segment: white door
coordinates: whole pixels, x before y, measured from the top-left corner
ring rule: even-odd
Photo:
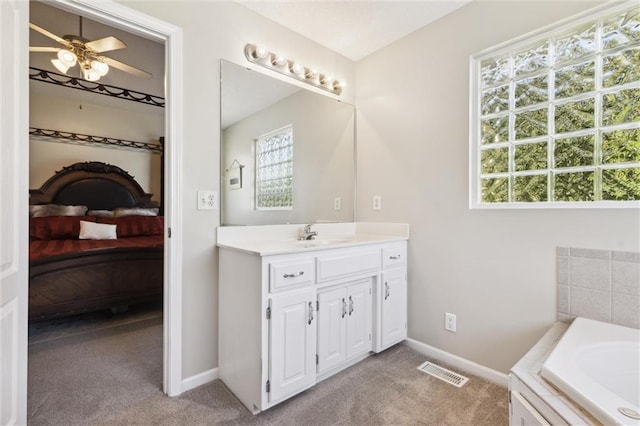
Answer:
[[[0,424],[26,424],[27,378],[27,326],[28,294],[27,224],[28,218],[28,59],[22,51],[28,44],[28,14],[29,3],[21,0],[1,0],[0,5],[0,33],[1,37],[0,60],[0,292]]]
[[[406,325],[407,311],[406,280],[404,269],[397,269],[382,273],[381,306],[382,349],[386,348],[405,339],[407,335]]]
[[[357,284],[353,284],[347,287],[348,305],[347,328],[347,357],[350,358],[369,352],[372,348],[371,333],[372,322],[371,309],[371,281],[367,280]]]
[[[318,317],[318,340],[317,344],[318,360],[317,372],[320,374],[332,368],[346,360],[346,324],[347,308],[346,291],[344,287],[318,293],[319,308],[317,313]]]
[[[269,402],[275,402],[298,392],[315,384],[316,373],[315,369],[316,339],[315,305],[316,295],[314,287],[305,290],[288,292],[282,295],[272,297],[270,301],[271,312],[269,349],[270,353],[269,388]]]

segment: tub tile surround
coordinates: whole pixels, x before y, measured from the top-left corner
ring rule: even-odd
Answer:
[[[557,278],[557,317],[559,321],[568,322],[578,316],[640,329],[640,252],[619,251],[578,248],[558,247],[556,252]]]

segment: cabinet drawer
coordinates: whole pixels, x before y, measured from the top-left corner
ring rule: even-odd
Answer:
[[[269,275],[270,291],[276,291],[314,283],[314,263],[313,259],[305,259],[288,262],[269,263]]]
[[[326,256],[318,256],[317,261],[317,281],[320,282],[351,275],[370,272],[375,273],[380,270],[380,250],[372,250],[365,252]]]
[[[394,246],[386,247],[382,249],[382,265],[383,269],[395,268],[401,266],[405,264],[405,250],[403,245]]]

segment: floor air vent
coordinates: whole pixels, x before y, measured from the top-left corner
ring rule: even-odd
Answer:
[[[468,378],[456,373],[437,365],[427,361],[419,366],[418,369],[421,371],[448,383],[460,388],[470,379]]]

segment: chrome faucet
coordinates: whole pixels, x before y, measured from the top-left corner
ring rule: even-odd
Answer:
[[[300,235],[300,240],[310,240],[314,239],[314,237],[318,235],[318,231],[311,231],[311,224],[307,224],[309,225],[305,225],[301,237]]]

